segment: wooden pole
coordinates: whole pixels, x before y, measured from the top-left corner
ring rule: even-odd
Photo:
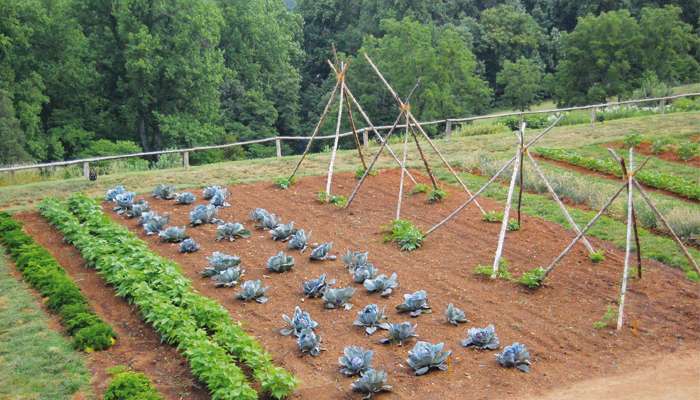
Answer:
[[[594,107],[591,108],[590,117],[590,124],[593,126],[597,119],[596,116],[597,109]]]
[[[190,165],[189,160],[189,152],[185,151],[186,152],[182,152],[182,160],[183,166],[185,169],[189,169]]]
[[[451,138],[452,134],[452,121],[448,119],[449,120],[446,120],[445,134],[445,138],[449,140]]]
[[[353,95],[349,87],[345,83],[345,93],[350,99],[362,116],[368,126],[373,132],[382,145],[386,147],[387,150],[391,155],[399,166],[401,166],[401,161],[389,145],[387,142],[385,145],[385,140],[377,130],[360,104]],[[406,170],[407,175],[414,185],[418,182],[416,180],[410,172],[410,171]],[[369,147],[368,135],[366,131],[367,128],[364,128],[365,145]],[[338,72],[333,64],[329,62],[329,65],[334,72]],[[395,129],[396,124],[390,128]],[[400,122],[400,116],[396,119]]]
[[[441,221],[429,229],[425,234],[427,236],[452,219],[471,203],[472,201],[484,191],[500,176],[503,171],[507,168],[515,161],[516,157],[513,157],[502,166],[489,180],[466,201],[446,217]]]
[[[276,149],[276,156],[277,158],[281,158],[282,156],[282,152],[281,141],[278,137],[275,141]]]
[[[642,197],[666,228],[671,234],[671,235],[681,249],[685,256],[698,274],[700,274],[700,268],[697,263],[691,255],[686,247],[681,240],[677,235],[663,215],[653,203],[646,193],[641,185],[635,179],[633,181],[639,192]]]
[[[549,265],[545,270],[543,280],[551,273],[556,266],[561,260],[585,234],[595,223],[603,214],[610,206],[613,202],[627,186],[626,182],[619,188],[613,196],[609,199],[595,216],[589,222],[581,231],[566,247]]]
[[[625,298],[627,287],[631,249],[631,245],[633,234],[632,230],[633,222],[633,178],[633,174],[627,174],[627,189],[628,193],[627,208],[627,228],[625,254],[623,274],[621,286],[617,325],[617,330],[621,330],[623,323],[623,318]],[[633,170],[633,148],[630,146],[629,153],[629,158],[630,170]]]
[[[499,271],[499,264],[503,249],[506,235],[509,216],[516,181],[520,168],[520,164],[522,159],[521,154],[522,143],[520,143],[522,136],[520,136],[516,156],[515,163],[507,195],[498,242],[493,264],[493,271],[491,276],[492,280],[496,278]]]
[[[342,87],[343,92],[346,94],[345,97],[346,106],[348,117],[353,135],[359,155],[360,160],[365,171],[367,167],[362,151],[362,147],[360,142],[359,137],[355,124],[352,112],[351,102],[347,96],[347,88],[344,81]]]
[[[431,181],[434,190],[438,190],[437,182],[422,149],[417,136],[413,127],[407,121],[407,127],[409,127],[414,141],[417,149],[422,160],[427,173]]]
[[[517,222],[520,227],[521,225],[521,214],[522,198],[524,181],[523,168],[524,136],[526,126],[526,122],[521,122],[519,133],[519,151],[518,155],[519,159],[518,166],[519,164],[519,170],[518,174],[519,178],[519,188],[517,208]]]
[[[370,144],[369,143],[369,139],[368,132],[366,128],[363,128],[362,130],[363,140],[363,144],[367,150],[368,149],[369,149]]]
[[[330,94],[329,99],[320,117],[308,142],[304,152],[299,160],[296,165],[289,178],[289,181],[291,181],[295,175],[308,153],[311,147],[313,141],[320,129],[330,109],[331,104],[335,98],[336,91],[337,91],[340,84],[339,78]]]
[[[543,182],[564,215],[567,221],[577,234],[581,233],[581,230],[573,219],[563,203],[552,187],[550,183],[536,161],[532,156],[528,149],[525,152],[535,171],[539,177]],[[584,235],[581,240],[589,252],[590,253],[594,253],[595,251],[591,244]]]
[[[380,147],[363,175],[360,180],[356,185],[348,199],[348,201],[345,207],[347,209],[352,203],[360,188],[364,182],[379,158],[381,154],[384,147],[386,147],[390,137],[396,129],[396,127],[404,115],[403,110],[399,115],[395,121],[393,126],[384,139]],[[401,170],[406,170],[400,160],[399,163]],[[408,171],[405,172],[408,174]]]
[[[339,95],[338,115],[337,116],[335,137],[328,169],[328,172],[326,186],[326,193],[329,200],[331,193],[332,178],[339,140],[340,131],[342,119],[344,92],[342,89],[344,84],[344,76],[342,75],[339,77],[340,81],[340,87],[341,87]],[[344,74],[345,68],[343,68],[341,63],[341,70],[344,71],[340,74]]]
[[[404,180],[404,173],[408,150],[408,146],[409,128],[408,120],[405,114],[404,115],[406,123],[405,134],[403,145],[403,155],[401,172],[400,177],[399,191],[398,196],[396,212],[396,220],[400,219],[402,200],[403,196]]]
[[[84,178],[89,179],[90,174],[89,163],[90,162],[83,162],[83,174]]]
[[[472,196],[471,192],[463,181],[459,176],[454,170],[430,138],[428,134],[424,131],[422,127],[415,118],[410,111],[407,112],[409,118],[417,127],[433,150],[439,157],[445,166],[461,186],[468,196]],[[474,203],[480,211],[482,215],[486,213],[477,200],[474,200]]]

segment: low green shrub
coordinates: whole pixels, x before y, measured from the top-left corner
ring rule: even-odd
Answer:
[[[324,204],[329,203],[334,205],[339,208],[342,208],[346,206],[348,200],[346,196],[342,195],[329,195],[324,191],[318,191],[317,194],[317,202]]]
[[[674,111],[680,112],[699,111],[700,109],[700,98],[693,99],[687,98],[681,98],[673,101],[670,108]]]
[[[551,123],[547,115],[543,114],[535,114],[533,115],[528,115],[523,119],[526,124],[526,127],[530,129],[538,129],[545,128]],[[519,130],[520,124],[520,117],[516,116],[509,117],[498,118],[498,123],[505,125],[513,131]]]
[[[393,241],[397,243],[402,251],[411,251],[415,250],[421,246],[425,236],[415,225],[409,221],[399,219],[394,221],[387,227],[384,239],[386,241]]]
[[[355,171],[355,177],[358,181],[359,180],[364,176],[365,172],[365,168],[361,166],[359,166]],[[372,169],[369,174],[369,176],[376,176],[378,173],[376,169]]]
[[[636,147],[641,144],[643,140],[640,134],[636,133],[626,134],[623,140],[623,142],[627,148]]]
[[[110,372],[113,376],[104,394],[103,400],[162,400],[163,398],[157,391],[148,378],[144,374],[136,372],[129,371],[124,368],[119,369],[112,369]]]
[[[616,321],[618,313],[616,309],[608,304],[606,311],[600,320],[593,323],[593,327],[598,330],[613,326],[612,325],[613,321]]]
[[[503,219],[503,212],[501,211],[488,211],[482,216],[482,220],[488,222],[501,222]]]
[[[538,267],[531,270],[524,272],[521,276],[517,281],[519,284],[531,289],[539,288],[543,283],[545,271],[542,267]]]
[[[499,261],[499,268],[496,277],[503,280],[512,280],[512,275],[509,271],[509,263],[505,257],[501,257]],[[490,278],[493,273],[493,267],[490,265],[477,265],[474,269],[474,274],[480,277],[486,278]]]
[[[686,142],[678,145],[677,150],[676,148],[676,153],[680,159],[684,161],[688,161],[697,156],[700,152],[700,144],[691,142]]]
[[[593,263],[597,263],[601,262],[605,260],[605,254],[604,250],[601,249],[590,253],[589,258]]]
[[[423,193],[427,193],[431,190],[429,185],[422,183],[417,183],[412,189],[410,193],[413,194]]]
[[[296,178],[280,177],[281,178],[277,178],[274,182],[276,186],[282,189],[287,189],[293,185],[296,181]]]
[[[652,141],[651,146],[651,152],[656,155],[660,154],[667,150],[668,149],[669,141],[667,138],[657,138]]]
[[[467,124],[460,126],[458,130],[453,134],[459,137],[489,135],[504,133],[509,133],[510,129],[502,123],[497,123],[493,124]]]
[[[438,188],[429,192],[427,196],[427,202],[433,204],[431,203],[436,203],[441,201],[445,198],[447,197],[447,192],[439,188]]]
[[[104,350],[112,346],[116,341],[116,335],[111,327],[103,322],[99,321],[97,322],[79,329],[74,336],[74,344],[76,348],[89,352]]]

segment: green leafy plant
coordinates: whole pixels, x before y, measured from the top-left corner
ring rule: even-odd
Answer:
[[[524,272],[517,282],[522,285],[528,288],[533,289],[540,287],[542,285],[545,275],[545,271],[543,267],[538,267],[531,270]]]
[[[387,227],[384,239],[386,242],[393,241],[397,243],[402,251],[411,251],[415,250],[421,246],[425,236],[415,225],[409,221],[399,219],[394,221]]]
[[[685,142],[678,145],[676,152],[679,158],[684,161],[688,161],[692,159],[697,156],[700,152],[700,144],[691,142]]]
[[[112,368],[108,371],[112,375],[112,379],[109,384],[104,394],[103,400],[162,400],[163,398],[157,391],[148,378],[144,374],[127,370],[125,366]]]
[[[116,341],[116,335],[110,326],[103,322],[98,322],[80,329],[75,333],[74,340],[74,344],[76,348],[81,349],[88,352],[104,350],[112,346]]]
[[[427,196],[427,202],[430,203],[436,203],[441,201],[445,198],[447,197],[447,192],[442,189],[438,188],[429,192]]]
[[[635,147],[636,147],[641,144],[643,140],[640,134],[636,133],[626,134],[623,140],[624,145],[628,148]]]
[[[605,260],[605,254],[604,250],[600,249],[589,254],[589,258],[593,263],[597,263],[601,262]]]
[[[520,228],[520,224],[514,219],[510,219],[507,225],[507,230],[510,231],[518,231]]]
[[[274,184],[278,187],[285,190],[292,186],[296,181],[295,177],[291,178],[287,177],[282,177],[275,179]]]
[[[503,212],[501,211],[488,211],[482,216],[482,220],[488,222],[501,222],[503,219]]]
[[[616,309],[610,305],[608,305],[606,311],[600,320],[594,322],[593,325],[594,328],[600,330],[611,326],[612,322],[616,320],[618,316],[618,313]]]
[[[508,260],[504,257],[499,258],[499,267],[497,275],[497,279],[511,280],[512,276],[508,269],[509,265]],[[477,265],[474,269],[474,274],[481,277],[488,278],[492,277],[493,271],[493,267],[490,265]]]
[[[651,151],[652,153],[657,155],[662,153],[666,151],[668,148],[669,143],[668,139],[664,138],[657,138],[652,141],[651,146]]]
[[[329,195],[324,191],[318,191],[317,194],[317,202],[324,204],[329,203],[334,205],[339,208],[344,208],[347,204],[347,197],[340,195]]]
[[[430,186],[426,184],[422,183],[417,183],[412,189],[410,193],[413,194],[424,193],[428,193],[430,190]]]
[[[358,181],[359,180],[364,176],[365,172],[366,171],[364,167],[360,166],[355,170],[355,177]],[[369,176],[376,176],[378,173],[376,169],[373,169],[369,171]]]

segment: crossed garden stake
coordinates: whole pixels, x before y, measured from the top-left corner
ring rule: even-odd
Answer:
[[[337,93],[339,93],[339,97],[338,110],[334,140],[328,171],[325,191],[327,199],[330,199],[333,174],[340,134],[344,102],[346,106],[347,114],[355,141],[361,163],[365,171],[368,170],[362,150],[358,133],[354,120],[352,110],[352,104],[360,112],[368,127],[382,144],[382,149],[385,145],[389,152],[402,169],[415,184],[415,179],[408,171],[403,168],[403,165],[396,155],[376,129],[367,115],[348,87],[346,81],[346,76],[349,64],[342,62],[338,62],[336,56],[336,62],[335,66],[329,59],[327,62],[336,75],[336,83],[330,94],[330,96],[309,140],[304,152],[289,177],[287,181],[292,182],[302,163],[309,152],[312,144],[325,120],[326,117],[329,112]]]
[[[516,135],[518,140],[516,155],[509,160],[478,190],[468,199],[440,222],[435,225],[426,232],[426,236],[430,234],[454,218],[480,195],[510,166],[514,163],[501,224],[498,243],[493,263],[492,279],[497,276],[500,268],[500,260],[502,256],[516,183],[519,179],[519,195],[517,208],[518,224],[520,224],[520,214],[523,185],[523,158],[527,157],[538,177],[542,181],[568,222],[578,234],[582,232],[553,188],[537,162],[530,153],[529,149],[547,133],[556,126],[563,116],[560,115],[554,122],[530,141],[525,144],[525,132],[526,124],[522,122]],[[591,254],[595,251],[591,244],[582,234],[583,243]]]
[[[673,230],[666,219],[660,212],[634,177],[644,166],[649,159],[648,157],[638,168],[634,169],[633,165],[634,159],[633,148],[629,148],[629,168],[625,164],[624,159],[618,156],[612,149],[608,149],[614,158],[620,163],[623,174],[624,183],[591,220],[553,261],[549,265],[545,270],[542,281],[549,275],[562,259],[595,223],[623,191],[627,188],[627,227],[624,266],[620,293],[617,326],[617,330],[622,329],[625,298],[627,286],[633,236],[636,243],[638,278],[642,277],[640,248],[636,225],[633,194],[635,188],[648,205],[670,233],[679,246],[690,263],[699,274],[700,269],[683,243]]]
[[[396,219],[400,219],[401,203],[403,195],[404,173],[409,173],[405,166],[408,148],[408,141],[409,133],[411,135],[433,185],[433,190],[438,190],[437,183],[427,160],[421,147],[416,130],[421,133],[433,150],[439,157],[445,166],[459,183],[468,195],[472,196],[470,191],[439,150],[413,115],[408,100],[410,94],[405,102],[401,99],[382,74],[367,54],[365,52],[364,56],[374,71],[387,88],[398,105],[400,112],[392,127],[385,137],[384,141],[364,174],[353,190],[347,202],[346,209],[350,206],[363,184],[365,180],[375,165],[390,137],[396,129],[402,118],[405,120],[405,133],[403,145],[403,159],[400,163],[402,170],[399,188],[399,195],[397,203]],[[474,202],[483,215],[485,212],[478,202]],[[411,92],[416,89],[417,85]]]

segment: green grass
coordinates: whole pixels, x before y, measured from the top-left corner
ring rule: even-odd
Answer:
[[[700,276],[693,270],[677,245],[671,238],[655,234],[645,229],[639,228],[639,234],[643,257],[653,259],[674,267],[681,268],[690,280],[700,281]],[[558,206],[549,196],[529,193],[523,193],[522,211],[526,214],[536,216],[548,221],[556,223],[570,229],[569,225]],[[588,235],[611,242],[620,249],[625,247],[626,228],[625,224],[607,216],[602,216],[596,224],[589,230]],[[597,212],[573,208],[569,208],[570,213],[575,222],[583,227]],[[493,185],[483,192],[484,196],[504,202],[507,194],[507,188],[499,185]],[[487,178],[466,173],[459,175],[467,185],[473,188],[478,188],[486,182]],[[439,177],[445,181],[455,183],[454,178],[443,170],[439,170]],[[692,248],[689,250],[695,259],[700,259],[700,251]]]
[[[49,399],[53,400],[70,399],[78,392],[88,395],[91,391],[89,384],[90,374],[85,365],[85,357],[73,349],[69,340],[49,328],[47,317],[40,308],[24,283],[18,281],[10,274],[8,262],[4,252],[0,248],[0,372],[0,399]]]

